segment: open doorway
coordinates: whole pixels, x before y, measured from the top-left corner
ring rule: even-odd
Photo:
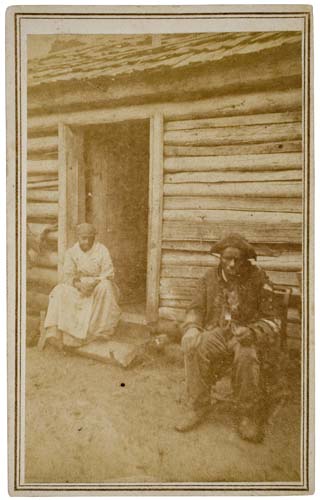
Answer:
[[[115,270],[115,279],[121,293],[120,304],[124,313],[144,315],[146,310],[147,249],[148,237],[149,160],[149,120],[131,120],[125,122],[91,126],[84,133],[84,150],[86,194],[86,218],[96,226],[98,233],[98,239],[109,248]]]

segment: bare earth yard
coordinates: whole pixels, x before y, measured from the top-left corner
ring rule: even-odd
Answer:
[[[48,348],[41,352],[34,347],[27,349],[26,402],[26,482],[68,483],[77,482],[155,482],[278,481],[298,481],[300,477],[300,410],[298,389],[294,378],[291,382],[292,396],[287,404],[280,409],[271,422],[264,443],[258,445],[245,442],[239,438],[235,430],[232,417],[223,405],[219,406],[202,426],[190,433],[180,434],[172,429],[178,416],[183,414],[182,402],[184,371],[181,362],[172,356],[155,354],[134,368],[124,369],[112,364],[107,365],[94,360],[61,354]]]

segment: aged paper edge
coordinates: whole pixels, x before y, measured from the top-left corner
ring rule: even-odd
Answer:
[[[89,493],[93,496],[118,495],[198,495],[266,495],[311,494],[314,490],[314,277],[314,236],[313,231],[314,221],[313,89],[312,7],[304,5],[272,5],[166,6],[153,7],[139,6],[78,7],[62,6],[17,6],[7,9],[6,31],[7,170],[7,231],[8,327],[7,331],[8,359],[8,433],[9,493],[13,496],[50,496],[54,495],[83,496]],[[121,16],[129,14],[146,19],[151,17],[175,15],[180,16],[227,16],[248,17],[256,15],[260,18],[273,14],[282,17],[286,15],[304,17],[307,29],[304,33],[305,54],[304,91],[305,108],[304,112],[305,154],[304,187],[305,202],[304,221],[304,305],[304,365],[305,407],[307,424],[304,437],[306,449],[304,469],[304,480],[302,485],[259,483],[229,483],[229,485],[214,483],[165,483],[89,484],[81,483],[72,485],[32,484],[25,485],[19,484],[19,420],[21,384],[20,375],[21,362],[20,349],[21,328],[20,319],[22,292],[20,270],[21,254],[21,232],[19,228],[21,217],[21,205],[19,195],[22,177],[21,166],[21,99],[18,46],[18,21],[25,15],[41,18],[41,14],[66,16],[70,14],[77,16],[99,15],[103,16]]]

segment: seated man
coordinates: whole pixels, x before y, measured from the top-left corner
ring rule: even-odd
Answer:
[[[77,227],[78,242],[66,252],[63,270],[62,283],[56,286],[50,294],[47,314],[44,325],[46,329],[46,340],[61,350],[63,346],[78,347],[97,338],[108,338],[112,336],[120,318],[121,312],[116,300],[116,287],[112,282],[114,274],[112,262],[107,248],[95,240],[96,230],[91,224],[83,223]]]
[[[182,347],[185,359],[187,394],[192,408],[175,427],[180,432],[188,431],[198,425],[205,417],[210,408],[211,385],[225,373],[228,367],[232,367],[231,381],[239,419],[238,430],[241,438],[259,443],[263,438],[268,406],[268,385],[272,377],[277,380],[277,372],[279,349],[279,330],[280,324],[273,299],[272,285],[265,272],[248,261],[256,258],[255,250],[245,239],[236,234],[231,234],[212,246],[211,253],[220,254],[220,265],[209,271],[199,283],[198,289],[187,311],[183,329]]]

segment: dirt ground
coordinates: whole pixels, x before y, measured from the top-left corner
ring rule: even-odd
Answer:
[[[203,425],[189,433],[179,434],[173,428],[176,419],[184,414],[183,398],[184,388],[184,370],[178,346],[172,346],[163,354],[156,353],[147,356],[141,364],[129,369],[67,354],[63,355],[49,348],[40,353],[35,346],[27,348],[26,399],[26,482],[68,483],[79,482],[155,482],[282,481],[300,481],[300,421],[299,390],[294,376],[291,385],[292,394],[285,406],[281,407],[270,423],[265,440],[262,444],[252,444],[239,439],[235,429],[232,414],[225,405],[219,404]]]

